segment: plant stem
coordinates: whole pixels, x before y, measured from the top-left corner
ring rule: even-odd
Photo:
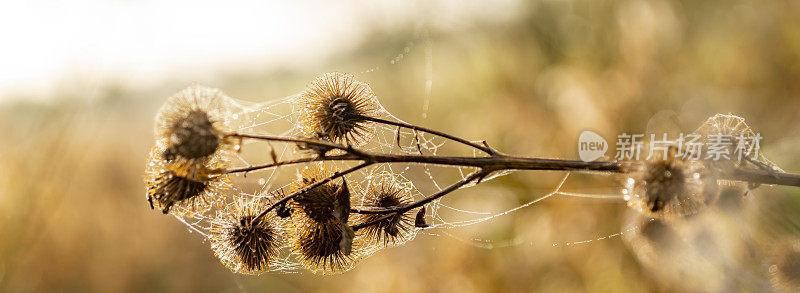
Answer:
[[[225,173],[247,172],[286,165],[322,161],[362,161],[357,165],[300,189],[274,203],[255,218],[259,220],[269,212],[278,206],[297,196],[337,178],[374,164],[387,163],[409,163],[467,167],[474,167],[479,169],[465,178],[436,193],[418,201],[409,204],[385,208],[359,209],[351,209],[351,213],[372,214],[384,214],[388,215],[369,222],[351,226],[356,230],[375,224],[395,214],[400,214],[422,206],[460,188],[474,181],[478,182],[493,172],[507,170],[541,170],[626,173],[636,170],[641,163],[600,161],[587,162],[576,160],[548,159],[511,156],[500,153],[486,146],[480,146],[462,139],[438,132],[403,123],[371,118],[371,121],[399,126],[430,133],[463,143],[488,153],[490,157],[443,156],[415,154],[388,154],[359,150],[336,143],[310,139],[263,135],[229,134],[230,137],[235,137],[294,143],[320,147],[327,150],[339,150],[345,153],[328,156],[323,150],[317,157],[296,159],[255,166],[229,170]],[[720,179],[742,181],[760,184],[773,184],[800,187],[800,174],[795,174],[737,167],[720,173]]]
[[[485,171],[476,171],[465,178],[457,182],[438,192],[420,200],[409,204],[377,209],[366,210],[356,209],[351,209],[351,212],[363,214],[376,214],[399,213],[403,213],[422,206],[447,194],[458,189],[463,186],[481,178],[489,174]],[[368,226],[375,223],[369,222],[352,227],[355,230],[357,226]],[[371,222],[378,222],[381,220],[379,219]]]
[[[490,155],[495,155],[499,153],[497,151],[487,146],[483,146],[449,134],[434,130],[406,123],[387,120],[384,119],[366,116],[361,115],[360,118],[370,121],[384,124],[402,127],[418,131],[429,133],[435,135],[470,146],[477,149],[482,151]]]
[[[253,222],[258,221],[266,215],[266,214],[279,205],[285,203],[289,200],[312,189],[327,183],[332,180],[343,176],[361,169],[371,165],[371,163],[364,162],[360,164],[350,168],[343,171],[334,173],[333,175],[309,185],[301,189],[296,191],[289,195],[284,197],[271,205],[257,216]]]
[[[230,136],[276,141],[301,143],[341,150],[343,154],[310,158],[304,158],[230,170],[225,173],[247,172],[279,166],[317,161],[360,161],[371,164],[384,163],[407,163],[430,164],[451,166],[474,167],[489,171],[518,170],[584,171],[595,172],[628,173],[641,163],[633,162],[622,162],[600,161],[586,162],[579,160],[570,160],[520,157],[501,154],[497,153],[489,157],[476,157],[400,154],[386,154],[359,150],[339,144],[330,142],[308,139],[260,135],[231,134]],[[752,182],[750,183],[781,185],[800,187],[800,174],[796,174],[781,172],[773,172],[739,167],[721,174],[722,179]]]

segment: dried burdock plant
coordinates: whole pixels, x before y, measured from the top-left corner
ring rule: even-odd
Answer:
[[[800,186],[800,175],[782,172],[762,157],[728,163],[711,163],[707,160],[687,160],[676,148],[667,148],[666,156],[647,161],[586,161],[522,157],[504,154],[492,148],[485,142],[478,143],[436,130],[381,117],[388,116],[370,87],[349,74],[329,73],[318,78],[300,95],[289,98],[293,113],[281,117],[293,117],[291,135],[262,134],[254,130],[255,123],[242,127],[232,127],[233,121],[254,110],[237,112],[231,109],[239,105],[214,89],[192,86],[169,99],[156,118],[156,142],[149,158],[146,173],[147,196],[152,206],[193,221],[190,226],[210,238],[216,255],[233,271],[248,274],[305,268],[315,273],[334,274],[349,270],[359,261],[383,247],[402,244],[414,237],[420,229],[437,228],[437,223],[426,222],[426,207],[431,213],[428,218],[437,220],[437,200],[463,187],[479,184],[487,178],[513,170],[585,172],[595,174],[619,173],[624,177],[622,189],[630,207],[644,215],[666,219],[675,219],[700,213],[718,197],[720,186],[735,185],[747,191],[761,184]],[[433,194],[416,194],[415,184],[392,170],[396,164],[458,167],[463,173],[460,180],[437,188]],[[266,169],[275,170],[260,184],[270,196],[263,200],[227,202],[221,189],[229,185],[226,178]],[[244,140],[269,142],[269,163],[248,164],[243,153],[232,156]],[[717,117],[697,131],[705,136],[716,127],[734,134],[752,135],[747,125],[730,115]],[[423,145],[430,145],[432,138],[460,144],[474,150],[474,156],[452,156],[423,151]],[[398,150],[391,144],[367,148],[364,143],[386,138],[375,134],[382,129],[394,129]],[[272,175],[299,166],[299,179],[281,186]],[[276,155],[272,142],[314,152],[294,152],[290,158]],[[401,133],[413,138],[411,147],[400,147]],[[229,157],[237,157],[245,166],[230,167]],[[661,228],[645,226],[644,232]],[[208,228],[198,227],[203,222],[210,223]]]
[[[350,191],[346,181],[342,179],[342,183],[329,182],[315,188],[303,192],[292,199],[292,209],[291,224],[292,234],[290,242],[292,250],[298,257],[301,264],[309,270],[325,274],[340,272],[349,269],[358,258],[360,243],[354,243],[354,230],[348,225],[350,206]],[[293,185],[294,190],[300,190],[312,184],[331,176],[333,172],[322,165],[315,164],[304,169]]]
[[[268,271],[271,265],[281,250],[283,238],[283,232],[278,218],[274,215],[268,215],[257,219],[259,214],[267,205],[267,201],[260,198],[252,200],[240,198],[227,207],[225,211],[218,213],[216,217],[211,223],[209,237],[212,249],[221,262],[233,272],[253,275]]]
[[[377,97],[366,83],[357,81],[353,75],[340,73],[327,73],[319,77],[311,83],[298,100],[299,114],[299,129],[305,137],[321,139],[356,147],[367,141],[374,133],[374,123],[364,118],[376,116],[378,109]]]
[[[227,129],[226,120],[231,113],[230,99],[218,90],[195,85],[183,90],[169,98],[159,111],[156,117],[156,125],[155,130],[157,141],[165,146],[162,155],[167,162],[178,161],[186,165],[197,164],[201,165],[210,159],[232,143],[224,136]]]
[[[650,161],[636,167],[625,180],[622,192],[628,206],[646,215],[659,218],[680,217],[696,213],[712,204],[717,198],[719,194],[717,179],[700,161],[683,160],[677,152],[677,147],[668,147],[666,159],[657,155]]]
[[[190,163],[186,161],[171,161],[163,159],[164,147],[158,145],[151,150],[145,172],[145,183],[147,190],[146,195],[151,208],[158,208],[164,213],[172,213],[178,215],[183,215],[191,213],[201,214],[210,209],[213,203],[220,201],[223,196],[220,192],[225,189],[227,182],[227,175],[220,173],[227,163],[219,159],[212,159]]]
[[[363,236],[367,243],[385,246],[390,245],[401,245],[414,236],[415,224],[414,212],[409,210],[405,212],[387,215],[377,214],[360,214],[356,222],[360,224],[373,223],[358,231],[359,236]],[[388,208],[410,204],[414,201],[413,190],[413,184],[388,172],[382,172],[368,178],[367,187],[362,191],[363,201],[360,208]]]

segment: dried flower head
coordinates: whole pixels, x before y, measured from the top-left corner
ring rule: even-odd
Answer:
[[[221,200],[225,196],[218,191],[223,190],[226,182],[226,176],[220,173],[226,162],[219,160],[213,160],[201,164],[195,163],[189,164],[184,161],[169,162],[162,159],[163,147],[158,145],[151,149],[144,179],[147,190],[147,198],[152,208],[158,208],[164,213],[172,213],[180,216],[190,213],[202,213],[210,209],[213,203]]]
[[[341,184],[330,182],[304,192],[293,199],[291,222],[293,232],[290,242],[293,252],[298,256],[300,264],[315,273],[329,274],[344,272],[352,267],[359,255],[357,243],[353,243],[354,237],[354,232],[348,224],[350,205],[350,191],[343,179]],[[309,166],[301,172],[300,177],[292,186],[294,190],[299,190],[326,178],[334,173],[330,170],[326,169],[321,165]]]
[[[769,271],[772,283],[776,287],[787,292],[797,292],[800,288],[800,241],[793,240],[778,247],[773,253],[769,266]]]
[[[374,117],[378,111],[378,104],[376,96],[367,84],[356,80],[354,75],[338,73],[326,73],[314,80],[301,95],[298,101],[300,110],[299,125],[302,136],[307,137],[327,140],[354,146],[358,146],[367,141],[374,133],[374,123],[362,117]]]
[[[225,120],[231,112],[230,99],[216,89],[193,85],[177,93],[168,99],[156,116],[156,136],[159,142],[166,145],[162,155],[165,160],[172,161],[177,159],[191,163],[199,162],[200,164],[230,143],[225,138]]]
[[[693,133],[701,135],[702,143],[707,144],[711,143],[712,137],[714,135],[722,135],[730,137],[730,144],[722,145],[727,148],[727,151],[729,158],[735,157],[736,137],[741,136],[749,139],[755,136],[755,134],[745,121],[744,118],[731,114],[717,114],[705,120],[701,126]],[[719,160],[730,162],[727,158],[726,160]]]
[[[401,214],[395,214],[388,218],[383,214],[360,214],[357,221],[358,224],[377,222],[358,231],[359,235],[364,235],[365,241],[375,244],[390,245],[400,245],[411,239],[415,235],[414,231],[415,219],[413,211],[407,211]],[[401,181],[402,179],[387,172],[383,172],[369,178],[368,184],[363,193],[363,198],[362,207],[381,208],[388,208],[412,203],[414,201],[412,192],[413,186],[411,182],[407,181]]]
[[[718,155],[709,156],[705,154],[703,158],[706,162],[707,167],[718,170],[724,170],[739,166],[754,167],[774,171],[783,171],[765,157],[759,150],[759,145],[755,145],[758,139],[757,136],[746,122],[744,118],[731,114],[716,114],[702,123],[694,133],[700,136],[701,143],[707,146],[714,145],[719,148],[718,152],[725,155]],[[743,188],[752,189],[747,183],[727,180],[719,180],[720,185],[721,184]]]
[[[707,170],[701,161],[683,160],[679,156],[675,147],[669,147],[666,160],[661,156],[654,156],[653,160],[644,163],[640,169],[634,171],[625,180],[622,192],[628,206],[646,215],[659,218],[680,217],[693,214],[710,205],[716,200],[719,193],[719,189],[715,176]]]
[[[244,199],[238,199],[231,205],[233,210],[219,213],[211,223],[209,239],[214,253],[227,268],[236,273],[255,275],[269,270],[280,251],[283,237],[278,218],[274,214],[269,213],[258,219],[259,213],[269,206],[267,201],[262,199],[256,199],[248,201]]]

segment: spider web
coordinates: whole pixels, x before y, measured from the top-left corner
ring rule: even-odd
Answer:
[[[426,205],[428,229],[415,229],[407,241],[413,240],[417,234],[447,237],[471,246],[488,249],[524,245],[538,245],[521,237],[505,240],[491,240],[474,237],[465,238],[449,231],[486,222],[512,214],[555,196],[571,197],[588,200],[607,200],[623,202],[622,194],[594,193],[582,193],[563,190],[570,175],[568,171],[551,191],[508,209],[497,211],[476,211],[443,203],[441,198]],[[298,132],[297,104],[299,100],[299,93],[265,102],[256,103],[227,98],[227,102],[233,110],[229,114],[228,127],[238,133],[265,135],[292,136]],[[463,179],[473,170],[468,167],[446,167],[424,164],[395,163],[374,165],[346,176],[346,180],[358,189],[363,189],[373,177],[383,173],[390,173],[404,183],[416,200],[439,191],[456,181]],[[373,136],[361,149],[379,153],[392,154],[458,155],[484,156],[480,151],[440,137],[400,127],[376,123]],[[264,198],[274,201],[284,194],[276,191],[290,190],[289,186],[301,169],[309,164],[297,164],[278,167],[234,175],[227,194],[232,198]],[[288,143],[242,140],[231,155],[231,168],[246,167],[279,161],[310,157],[309,153],[298,150],[294,144]],[[714,131],[752,137],[752,131],[741,117],[719,114],[708,119],[696,132],[707,133]],[[184,218],[176,217],[192,231],[208,239],[211,220],[218,214],[226,211],[216,210],[203,214],[192,214]],[[640,225],[630,225],[618,231],[581,240],[562,242],[554,242],[549,246],[555,248],[573,247],[621,237],[638,231]],[[270,272],[295,273],[304,270],[287,248],[283,247],[284,253],[271,264]],[[378,118],[399,122],[404,121],[379,104]],[[353,166],[355,162],[325,162],[340,171]],[[385,247],[377,245],[366,249],[358,258],[367,258]],[[776,171],[782,171],[760,153],[758,160]],[[426,95],[423,113],[428,110],[430,97]],[[430,94],[431,79],[426,82],[426,93]],[[353,206],[357,208],[363,197],[353,201]],[[432,61],[426,48],[426,61],[429,65]],[[505,172],[496,174],[484,181],[509,173]],[[389,246],[403,245],[406,241],[402,241]],[[409,51],[407,46],[401,54],[407,55]],[[361,74],[367,74],[375,70],[368,70]],[[360,77],[367,82],[369,77]]]
[[[497,241],[477,238],[465,239],[447,231],[490,221],[522,210],[555,196],[622,201],[622,196],[618,194],[589,194],[563,191],[565,184],[570,175],[567,171],[553,190],[509,209],[476,211],[443,203],[441,198],[426,205],[426,220],[431,227],[424,229],[414,229],[408,241],[413,240],[418,233],[434,236],[445,236],[475,247],[491,249],[501,247],[521,245],[526,243],[519,238]],[[248,102],[228,97],[226,102],[232,110],[227,115],[226,126],[236,133],[262,135],[291,136],[299,132],[297,110],[299,98],[298,93],[261,102]],[[374,165],[345,176],[347,182],[358,189],[367,186],[370,179],[382,173],[390,173],[401,181],[410,182],[407,186],[416,200],[439,191],[464,178],[475,169],[468,167],[447,167],[424,164],[395,163]],[[386,154],[405,154],[485,156],[479,150],[436,136],[400,127],[376,123],[373,137],[359,149]],[[236,198],[263,198],[274,201],[284,194],[278,191],[290,190],[289,186],[302,168],[314,163],[281,166],[245,173],[234,173],[225,193],[229,198],[225,201],[229,203]],[[291,143],[257,141],[245,139],[239,142],[231,156],[231,168],[247,167],[313,156],[299,149]],[[410,42],[395,56],[388,59],[388,65],[376,66],[357,73],[357,78],[369,84],[369,74],[397,64],[415,52],[417,43],[423,44],[423,55],[426,80],[422,106],[420,110],[425,121],[430,107],[433,82],[433,55],[431,42],[426,33],[422,32],[422,41]],[[188,227],[190,232],[195,232],[207,239],[209,235],[210,223],[218,214],[227,212],[219,208],[203,214],[193,214],[177,219]],[[283,247],[284,254],[271,264],[271,272],[294,273],[303,270],[287,247]],[[401,118],[394,115],[379,103],[378,118],[405,123]],[[355,162],[325,162],[339,171],[354,166]],[[617,233],[588,241],[566,242],[565,246],[616,237]],[[364,252],[360,258],[368,257],[384,247],[376,246]],[[496,172],[482,182],[511,173],[507,172]],[[360,198],[352,202],[355,208],[362,202]],[[475,184],[468,184],[461,188],[468,188]],[[452,134],[452,129],[441,129]],[[393,245],[405,244],[400,242]]]

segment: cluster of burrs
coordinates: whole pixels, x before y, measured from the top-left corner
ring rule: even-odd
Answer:
[[[686,160],[676,148],[669,148],[665,155],[646,162],[584,161],[516,157],[499,152],[484,142],[478,143],[434,130],[380,117],[381,107],[371,88],[348,74],[328,73],[316,79],[294,100],[295,131],[291,135],[279,136],[241,132],[231,125],[237,110],[234,101],[216,89],[192,86],[170,97],[156,116],[156,142],[149,155],[145,177],[148,204],[154,209],[180,217],[209,218],[208,237],[215,255],[233,272],[253,274],[280,269],[280,264],[297,263],[315,273],[329,274],[347,271],[359,260],[384,247],[403,244],[414,237],[419,229],[426,228],[425,206],[468,184],[476,184],[492,174],[509,170],[554,170],[558,171],[624,173],[622,191],[630,207],[647,215],[657,217],[685,216],[696,213],[713,203],[720,191],[719,182],[736,182],[751,187],[756,183],[798,185],[795,175],[762,170],[740,162],[713,164],[700,160]],[[396,163],[441,165],[473,168],[475,172],[429,196],[418,195],[413,183],[392,172],[367,172],[364,178],[353,178],[371,166]],[[294,181],[282,188],[260,195],[233,194],[232,176],[258,170],[305,163]],[[270,164],[233,168],[232,158],[241,151],[243,139],[292,144],[303,157],[280,162],[272,150]],[[383,153],[360,148],[374,138],[377,124],[397,128],[398,145],[402,128],[414,134],[417,148],[403,149],[403,154]],[[467,146],[482,155],[465,157],[423,154],[419,138],[422,132]],[[340,166],[357,163],[347,169]]]

